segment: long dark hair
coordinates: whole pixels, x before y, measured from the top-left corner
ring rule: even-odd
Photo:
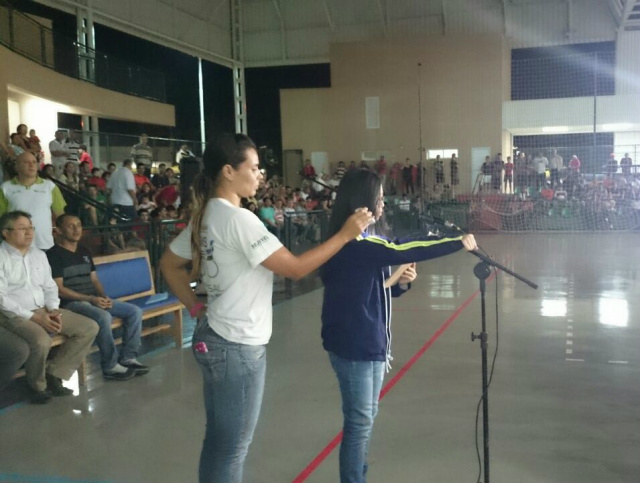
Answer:
[[[346,221],[358,208],[365,207],[375,214],[380,195],[381,186],[382,186],[381,178],[375,173],[367,169],[357,168],[347,172],[339,184],[335,201],[332,210],[329,226],[329,236],[336,234],[342,227]],[[376,231],[382,231],[383,225],[383,220],[376,220]]]
[[[235,170],[241,164],[247,160],[247,151],[251,149],[257,150],[255,143],[247,136],[243,134],[221,134],[208,142],[203,156],[203,171],[195,178],[192,186],[193,190],[191,209],[192,221],[192,232],[191,239],[193,272],[197,277],[200,273],[201,259],[201,232],[204,213],[208,200],[214,196],[219,180],[219,176],[224,166],[229,165]]]

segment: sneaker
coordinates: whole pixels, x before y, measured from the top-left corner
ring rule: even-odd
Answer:
[[[73,390],[70,389],[63,386],[61,379],[54,376],[50,374],[46,374],[47,388],[51,395],[55,397],[59,397],[71,395],[73,394]]]
[[[120,364],[125,367],[135,370],[135,375],[138,376],[144,375],[148,373],[150,369],[149,367],[142,364],[134,358],[134,359],[120,361]]]
[[[35,390],[30,388],[30,396],[29,396],[31,404],[46,404],[50,402],[52,398],[52,394],[48,390],[40,391]]]
[[[124,367],[117,363],[114,367],[109,370],[103,372],[103,377],[108,380],[125,381],[133,378],[136,374],[135,370],[128,368]]]

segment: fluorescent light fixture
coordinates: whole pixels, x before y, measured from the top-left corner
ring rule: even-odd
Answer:
[[[569,130],[569,126],[544,126],[546,127],[542,127],[542,132],[547,133],[561,133],[566,132]]]
[[[603,124],[601,128],[605,131],[619,131],[628,130],[632,128],[634,124],[628,123],[612,123],[608,124]]]

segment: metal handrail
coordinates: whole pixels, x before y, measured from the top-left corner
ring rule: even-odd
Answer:
[[[73,196],[81,201],[91,205],[98,209],[103,211],[111,217],[116,218],[121,221],[131,221],[131,218],[123,214],[116,208],[112,207],[112,206],[98,201],[86,195],[80,191],[70,187],[63,182],[53,177],[45,176],[45,178],[51,181],[63,191]]]
[[[76,40],[55,32],[19,10],[10,2],[6,0],[0,0],[0,7],[4,7],[8,12],[8,36],[0,34],[0,44],[4,45],[13,51],[58,72],[71,77],[93,83],[102,87],[136,96],[166,102],[166,87],[164,73],[111,57],[104,53],[80,44]],[[38,55],[19,48],[16,42],[15,29],[16,23],[15,18],[20,18],[22,22],[27,22],[39,30],[40,42]],[[53,58],[47,59],[47,42],[48,38],[59,47],[63,44],[69,47],[68,51],[74,54],[75,62],[72,69],[64,69],[60,61],[60,53],[65,53],[64,49],[56,49],[53,53]],[[86,75],[81,75],[80,62],[90,62],[90,72]],[[125,79],[121,84],[117,78]]]

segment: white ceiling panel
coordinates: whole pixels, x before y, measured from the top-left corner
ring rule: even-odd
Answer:
[[[328,24],[326,11],[322,0],[302,0],[293,2],[280,0],[279,4],[285,25],[286,29],[298,30],[302,28],[311,28],[326,27]]]
[[[280,32],[265,31],[263,32],[249,32],[245,33],[244,41],[245,63],[250,66],[254,62],[269,62],[277,60],[282,60],[281,41]]]
[[[309,28],[287,32],[287,52],[289,57],[293,59],[306,59],[324,57],[328,57],[328,53],[325,50],[325,46],[329,45],[331,36],[331,30],[325,27],[319,28]]]
[[[435,35],[443,35],[443,20],[441,15],[432,15],[425,17],[407,17],[400,19],[396,19],[389,27],[389,36],[396,38],[400,38],[404,37],[434,34]]]
[[[254,1],[244,5],[243,10],[243,26],[245,33],[254,32],[261,32],[271,30],[280,30],[280,22],[273,1],[261,0],[259,1]]]

